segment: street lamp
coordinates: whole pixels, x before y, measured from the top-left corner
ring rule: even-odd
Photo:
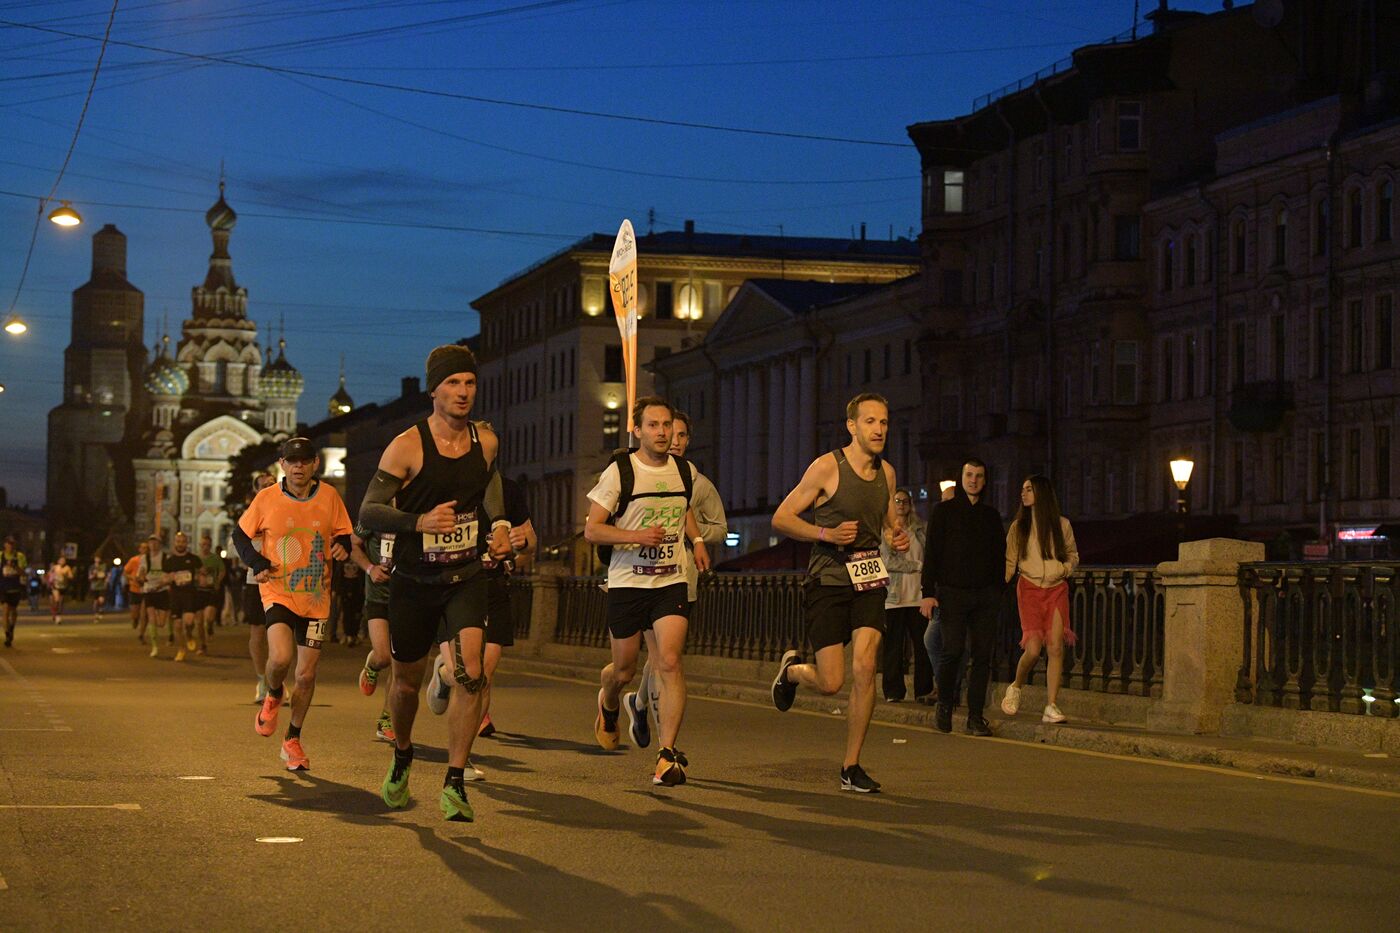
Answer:
[[[1185,540],[1185,521],[1188,510],[1188,506],[1186,493],[1194,467],[1194,461],[1184,457],[1170,461],[1169,465],[1173,480],[1178,489],[1177,508],[1178,519],[1179,541]]]
[[[11,335],[19,336],[27,332],[28,326],[26,322],[16,313],[11,313],[6,319],[2,328]]]
[[[49,214],[48,219],[54,224],[65,227],[73,227],[82,223],[82,218],[71,205],[69,200],[61,200],[61,206]]]

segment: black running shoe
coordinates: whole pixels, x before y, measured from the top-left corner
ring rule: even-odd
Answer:
[[[774,706],[780,711],[786,711],[790,709],[794,702],[797,690],[797,685],[786,681],[786,673],[791,666],[801,662],[801,658],[795,650],[788,650],[782,657],[779,670],[773,681],[771,691]]]
[[[966,732],[970,735],[985,737],[993,736],[993,734],[986,720],[983,716],[969,714],[966,724]]]
[[[939,731],[946,734],[952,732],[952,707],[940,702],[935,709],[935,728]]]
[[[868,775],[858,763],[847,768],[843,768],[841,772],[841,791],[853,791],[859,793],[878,793],[882,786]]]

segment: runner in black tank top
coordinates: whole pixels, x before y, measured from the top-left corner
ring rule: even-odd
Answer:
[[[386,449],[360,509],[359,522],[369,531],[395,534],[395,564],[389,592],[389,622],[393,677],[389,708],[395,740],[394,760],[380,790],[386,805],[397,809],[407,805],[409,772],[413,756],[412,730],[428,656],[436,644],[450,661],[448,720],[448,771],[438,803],[447,820],[474,820],[463,782],[481,716],[487,679],[483,669],[483,630],[487,609],[487,578],[480,572],[483,553],[505,558],[511,550],[499,475],[493,469],[498,446],[495,433],[468,420],[476,397],[476,359],[467,347],[446,344],[433,350],[426,363],[427,387],[433,403],[432,416],[397,436]]]
[[[785,711],[791,707],[799,684],[829,696],[839,691],[844,681],[844,644],[853,643],[852,678],[845,757],[841,773],[841,789],[864,793],[877,792],[880,786],[858,763],[873,709],[875,666],[883,630],[885,597],[889,579],[878,549],[883,536],[898,551],[908,550],[909,540],[893,509],[892,494],[897,485],[893,468],[880,458],[889,432],[888,403],[878,395],[864,392],[847,404],[847,428],[852,438],[849,446],[816,459],[776,512],[771,523],[778,532],[813,544],[804,602],[815,664],[804,664],[795,649],[785,653],[772,686],[774,705]],[[799,516],[815,506],[815,525]]]

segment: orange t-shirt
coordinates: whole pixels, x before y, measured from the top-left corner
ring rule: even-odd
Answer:
[[[139,571],[139,567],[141,558],[139,553],[127,561],[123,569],[123,574],[130,592],[135,593],[141,593],[141,586],[136,582],[136,576]]]
[[[261,553],[273,563],[270,582],[260,584],[260,595],[265,609],[277,604],[306,619],[327,619],[330,607],[332,559],[329,551],[334,538],[352,534],[352,526],[345,505],[334,488],[318,482],[307,499],[295,498],[284,490],[281,483],[261,490],[239,520],[239,526],[251,539],[262,542]]]

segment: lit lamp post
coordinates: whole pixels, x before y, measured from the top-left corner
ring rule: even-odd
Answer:
[[[1185,538],[1185,523],[1188,510],[1188,505],[1186,493],[1194,467],[1194,461],[1188,458],[1180,458],[1170,461],[1169,465],[1173,480],[1178,488],[1177,508],[1179,537],[1179,542]]]

